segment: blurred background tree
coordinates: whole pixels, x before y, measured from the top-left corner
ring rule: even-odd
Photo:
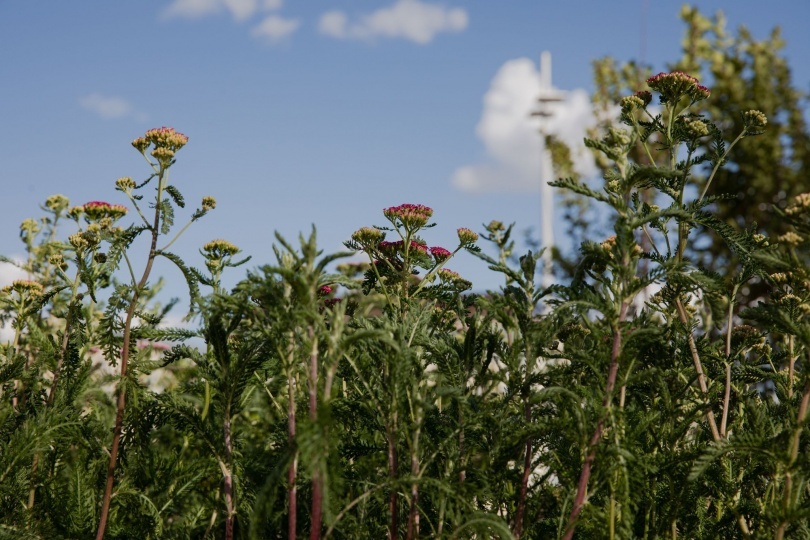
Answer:
[[[785,223],[774,215],[773,204],[782,209],[795,194],[810,191],[810,138],[806,117],[808,94],[793,84],[790,67],[782,53],[785,43],[777,26],[766,39],[758,40],[742,25],[734,34],[728,32],[722,12],[710,18],[700,13],[697,8],[686,5],[681,9],[681,18],[686,25],[681,58],[665,69],[682,71],[697,78],[711,90],[711,97],[703,103],[705,112],[711,119],[728,118],[727,124],[719,126],[725,134],[739,133],[743,127],[743,112],[752,109],[761,110],[768,118],[767,131],[755,139],[743,139],[730,154],[728,165],[720,170],[710,189],[710,194],[730,194],[737,199],[718,204],[718,217],[737,228],[748,228],[755,222],[759,231],[774,239],[787,231]],[[647,90],[646,79],[653,74],[652,68],[634,60],[620,63],[609,56],[594,61],[594,111],[598,122],[589,136],[596,138],[615,122],[618,100],[639,90]],[[695,262],[709,269],[721,272],[738,264],[724,242],[720,242],[710,231],[706,231],[702,242],[697,242],[691,256]],[[588,224],[600,222],[588,215],[589,209],[569,193],[565,201],[565,216],[571,230],[584,237]],[[564,143],[553,139],[549,141],[556,176],[573,177],[570,155]],[[761,296],[759,288],[754,282],[743,294],[746,304]],[[634,159],[639,163],[649,163],[639,145]],[[564,270],[568,265],[563,257],[558,257]],[[596,161],[603,171],[609,164]]]

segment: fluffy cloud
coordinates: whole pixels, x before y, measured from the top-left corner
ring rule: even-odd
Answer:
[[[417,0],[398,0],[392,5],[363,16],[352,22],[349,21],[349,17],[342,11],[331,11],[322,15],[319,24],[319,29],[322,34],[341,39],[351,39],[370,40],[376,37],[403,38],[421,44],[428,44],[439,32],[459,32],[465,29],[468,23],[467,11],[460,8],[450,8]]]
[[[217,14],[223,11],[229,12],[234,19],[238,21],[246,20],[260,10],[269,11],[279,9],[282,5],[282,0],[174,0],[163,12],[163,18],[188,18],[192,19]]]
[[[128,117],[132,117],[141,120],[146,120],[145,115],[138,113],[130,102],[123,98],[114,96],[106,96],[99,93],[93,93],[79,98],[79,103],[81,107],[96,114],[104,119],[118,119]]]
[[[541,178],[541,168],[540,157],[544,142],[538,131],[538,120],[530,114],[537,109],[537,100],[540,90],[540,75],[534,63],[526,58],[507,61],[495,75],[485,96],[482,115],[476,129],[476,134],[482,141],[491,160],[487,163],[465,166],[456,170],[452,179],[452,184],[460,190],[472,192],[513,191],[539,191],[542,182],[548,182],[554,178]],[[593,159],[582,144],[586,128],[595,123],[589,96],[584,90],[576,90],[563,94],[563,101],[549,105],[553,114],[546,122],[545,131],[560,138],[572,148],[577,171],[586,176],[595,174],[596,170]]]
[[[254,37],[261,38],[274,43],[282,40],[290,35],[297,30],[300,25],[300,21],[293,19],[286,19],[277,15],[272,15],[267,17],[258,25],[251,32]]]

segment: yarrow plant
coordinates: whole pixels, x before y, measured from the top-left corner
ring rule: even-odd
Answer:
[[[168,127],[150,130],[132,143],[150,167],[144,178],[120,177],[114,182],[124,204],[97,200],[73,206],[65,195],[50,196],[41,207],[42,217],[24,220],[18,231],[26,253],[16,264],[22,277],[0,288],[0,317],[12,330],[0,353],[0,536],[51,538],[336,538],[732,538],[810,538],[810,436],[810,194],[790,191],[769,211],[779,232],[731,212],[742,199],[716,192],[745,167],[723,167],[747,152],[770,164],[765,138],[779,144],[786,136],[768,98],[729,118],[717,113],[736,86],[705,88],[686,62],[680,70],[653,76],[632,65],[623,75],[634,84],[612,100],[622,108],[617,123],[603,122],[586,145],[597,154],[604,178],[553,182],[601,207],[613,231],[582,230],[578,254],[568,261],[559,250],[518,252],[511,225],[494,219],[477,230],[456,228],[452,247],[429,241],[435,212],[427,205],[407,203],[382,209],[385,226],[361,226],[346,243],[353,253],[322,253],[314,231],[294,245],[276,233],[271,264],[252,269],[229,290],[223,284],[225,270],[247,262],[238,246],[220,237],[199,246],[199,270],[169,250],[188,227],[218,205],[206,196],[180,228],[174,218],[186,206],[173,167],[188,138]],[[166,328],[165,317],[174,302],[158,304],[153,264],[161,256],[179,268],[189,286],[190,318],[200,329]],[[467,250],[504,278],[500,290],[483,292],[454,270],[459,252]],[[707,270],[702,254],[710,241],[728,246],[723,262]],[[146,266],[138,270],[133,251],[144,249]],[[551,279],[544,266],[553,257],[560,261]],[[755,89],[768,82],[757,64]],[[749,47],[759,62],[771,52]],[[333,266],[356,252],[361,260]],[[724,79],[716,69],[713,86]]]
[[[440,246],[429,247],[420,236],[421,232],[436,225],[429,222],[433,214],[432,208],[421,204],[407,203],[383,209],[383,214],[393,227],[363,227],[354,232],[345,245],[351,249],[365,252],[371,264],[365,276],[363,287],[366,294],[376,289],[383,294],[389,307],[393,309],[405,310],[409,301],[424,291],[439,292],[432,287],[426,287],[434,282],[438,271],[457,253],[463,249],[473,252],[479,251],[475,244],[479,236],[468,228],[458,228],[459,245],[452,251]],[[387,233],[395,233],[399,240],[392,241],[384,240]],[[415,278],[421,270],[427,272],[422,278]]]

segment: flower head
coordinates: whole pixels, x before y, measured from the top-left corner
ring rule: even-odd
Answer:
[[[795,196],[793,202],[788,205],[785,209],[785,213],[788,215],[795,215],[805,213],[810,207],[810,193],[802,193]]]
[[[319,288],[318,293],[319,296],[325,296],[331,294],[333,291],[332,287],[328,285],[324,285]]]
[[[635,110],[644,108],[644,102],[641,98],[635,95],[623,97],[620,101],[621,110],[623,114],[629,114]]]
[[[175,154],[174,150],[164,147],[157,147],[151,151],[151,155],[156,158],[162,167],[167,167],[171,162]]]
[[[438,270],[437,274],[441,282],[446,285],[450,285],[460,291],[466,290],[472,288],[472,283],[461,277],[458,273],[448,269],[444,268]]]
[[[115,183],[116,185],[116,189],[125,193],[130,193],[136,186],[135,181],[130,177],[122,177],[117,179]]]
[[[372,247],[377,246],[382,242],[386,234],[380,230],[373,227],[363,227],[352,234],[351,239],[364,249],[366,250]]]
[[[204,196],[202,200],[202,210],[207,212],[216,208],[216,199],[211,196]]]
[[[82,205],[84,213],[88,220],[97,221],[106,218],[111,218],[113,221],[125,216],[128,210],[124,205],[111,204],[103,201],[92,201]]]
[[[648,91],[638,91],[633,95],[638,98],[642,101],[644,107],[648,106],[652,100],[652,94]]]
[[[430,253],[433,257],[436,263],[439,264],[449,259],[453,255],[450,251],[442,247],[436,246],[429,249]]]
[[[83,233],[79,232],[73,234],[68,237],[68,241],[75,250],[80,250],[88,246],[88,242]]]
[[[501,221],[493,220],[485,227],[487,231],[494,234],[495,232],[505,231],[505,226]]]
[[[40,223],[36,220],[29,218],[24,220],[20,225],[21,234],[34,235],[40,231],[41,229]]]
[[[757,135],[764,132],[768,122],[767,117],[765,114],[758,110],[750,110],[743,113],[743,118],[746,134],[751,135]]]
[[[67,209],[69,205],[69,199],[63,195],[57,194],[49,197],[46,201],[45,206],[50,210],[57,213],[61,212]]]
[[[400,224],[409,230],[414,231],[426,225],[433,213],[432,208],[419,204],[413,204],[408,203],[383,209],[384,216],[396,225]]]
[[[143,153],[147,149],[150,144],[144,137],[138,137],[131,142],[132,146],[136,148],[139,152]]]
[[[158,148],[164,148],[174,152],[186,145],[188,141],[188,137],[181,133],[174,130],[172,127],[155,128],[147,131],[142,139],[146,142],[147,146],[151,144]],[[140,139],[136,139],[133,143],[137,142],[143,144]]]
[[[687,120],[685,123],[686,129],[689,135],[694,138],[699,138],[705,136],[709,134],[709,129],[706,123],[698,119],[693,120]]]
[[[779,236],[776,240],[780,243],[782,243],[793,246],[799,245],[803,241],[803,237],[792,231],[790,231]]]
[[[461,246],[470,246],[474,244],[478,239],[479,235],[473,231],[467,228],[460,228],[456,230]]]
[[[228,241],[221,239],[215,239],[203,245],[204,257],[211,259],[221,259],[225,257],[229,257],[235,255],[240,251],[238,247]]]
[[[710,94],[709,89],[704,86],[700,85],[697,79],[687,74],[680,71],[675,71],[668,73],[660,73],[647,79],[647,83],[651,89],[658,92],[661,96],[662,103],[677,103],[682,97],[687,96],[694,102],[708,98]]]
[[[21,295],[27,294],[31,296],[40,296],[44,291],[43,286],[38,282],[30,280],[16,280],[12,282],[12,284],[7,286],[2,289],[2,293],[9,294],[12,292],[16,292]]]

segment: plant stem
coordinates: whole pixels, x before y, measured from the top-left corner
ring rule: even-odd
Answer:
[[[725,377],[725,387],[721,423],[720,430],[720,434],[724,439],[727,435],[727,422],[729,409],[731,385],[731,341],[733,326],[733,310],[734,302],[739,285],[735,284],[731,295],[729,299],[729,304],[726,337],[726,345],[725,352],[726,356]]]
[[[297,488],[296,484],[297,464],[297,451],[294,451],[293,459],[288,471],[288,538],[292,540],[296,539],[297,519]],[[295,377],[290,363],[290,372],[288,382],[288,440],[290,445],[294,446],[296,434],[295,401]],[[289,353],[292,358],[294,348],[293,337],[291,333],[290,338],[290,348]]]
[[[390,518],[388,540],[395,540],[398,536],[398,492],[395,483],[398,472],[398,456],[397,456],[395,427],[396,421],[396,410],[392,419],[387,428],[388,452],[388,468],[391,491],[389,495],[389,514]]]
[[[522,532],[524,520],[529,477],[531,472],[532,456],[532,441],[531,437],[527,437],[525,444],[525,450],[523,468],[523,472],[519,489],[514,529],[513,534],[516,540],[520,538]],[[531,423],[532,416],[531,413],[531,407],[529,399],[525,397],[524,402],[524,420],[528,427]]]
[[[702,367],[702,363],[696,345],[693,334],[690,330],[687,336],[688,344],[698,378],[699,387],[704,396],[708,394],[708,388],[705,376]],[[710,406],[705,414],[710,427],[714,441],[719,442],[722,438],[718,429],[713,411]],[[680,298],[676,298],[675,303],[680,319],[683,324],[688,326],[689,320]]]
[[[411,466],[411,474],[413,478],[411,485],[411,496],[406,536],[406,540],[411,540],[418,537],[419,527],[419,515],[418,511],[419,491],[419,487],[416,479],[420,473],[420,469],[418,457],[419,439],[420,435],[421,415],[418,419],[417,427],[413,436],[413,441],[410,458]]]
[[[312,498],[311,519],[310,540],[319,540],[321,536],[322,522],[322,499],[323,479],[317,463],[314,471],[312,482]],[[310,354],[309,397],[309,418],[313,425],[317,422],[317,393],[318,371],[318,340],[316,339],[314,330],[311,325],[308,330],[309,337],[312,342]]]
[[[596,449],[602,435],[606,414],[604,411],[601,415],[589,444],[588,453],[583,463],[578,483],[576,494],[563,540],[572,540],[575,531],[577,519],[583,507],[590,475],[596,455]],[[618,320],[613,329],[613,340],[611,352],[611,361],[603,399],[603,409],[608,410],[612,401],[612,396],[616,381],[622,341],[621,326],[626,317],[629,305],[627,301],[621,301]]]
[[[794,337],[791,333],[788,338],[788,346],[789,358],[788,373],[789,377],[788,392],[788,400],[792,399],[794,391],[793,391],[795,372],[795,364],[796,360],[794,350]]]
[[[234,519],[236,514],[233,487],[233,454],[231,432],[231,405],[229,401],[224,412],[223,431],[226,463],[219,462],[223,473],[223,486],[226,509],[225,536],[226,540],[232,540],[234,532]]]
[[[785,474],[785,483],[782,504],[782,513],[786,514],[789,512],[793,497],[792,474],[791,469],[798,458],[801,436],[804,430],[804,426],[810,406],[810,378],[808,378],[801,400],[796,422],[796,426],[791,437],[788,452],[788,461]],[[783,540],[787,528],[788,522],[783,520],[778,526],[774,536],[775,540]],[[808,352],[808,361],[810,361],[810,352]]]
[[[157,242],[160,229],[161,206],[162,193],[166,176],[166,170],[161,168],[158,179],[157,195],[154,220],[151,229],[151,243],[145,269],[140,281],[134,286],[132,297],[125,321],[122,340],[120,373],[116,417],[105,488],[96,540],[103,540],[108,517],[114,482],[114,477],[123,425],[123,420],[126,401],[126,381],[128,359],[129,359],[132,324],[138,301],[142,292],[146,287],[156,255]]]

